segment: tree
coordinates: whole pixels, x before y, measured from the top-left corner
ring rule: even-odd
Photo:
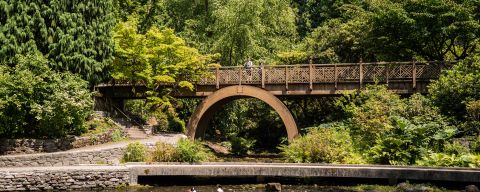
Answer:
[[[197,49],[189,47],[185,44],[185,41],[174,34],[173,30],[168,28],[160,29],[153,27],[147,31],[145,35],[138,33],[136,20],[129,21],[120,23],[114,30],[114,38],[116,50],[113,68],[112,77],[117,80],[141,81],[145,82],[150,91],[146,92],[149,96],[150,104],[156,106],[171,107],[169,93],[174,90],[173,87],[182,88],[193,90],[193,81],[197,80],[205,74],[209,62],[216,55],[203,55],[199,53]]]
[[[97,82],[106,77],[106,70],[112,59],[113,49],[113,43],[111,39],[111,31],[114,25],[114,20],[111,0],[99,1],[95,0],[75,1],[34,1],[0,0],[0,45],[0,62],[5,62],[12,66],[16,65],[14,59],[16,55],[35,54],[38,52],[42,53],[49,61],[50,67],[59,72],[69,71],[80,75],[91,83]]]
[[[439,1],[419,0],[395,1],[379,0],[370,2],[370,8],[371,12],[369,21],[372,29],[367,42],[372,42],[367,46],[372,48],[370,52],[374,52],[379,60],[404,60],[412,58],[414,56],[427,60],[456,60],[463,59],[475,51],[479,43],[480,23],[477,12],[479,5],[479,1]]]
[[[326,22],[332,19],[347,19],[344,14],[344,11],[342,11],[342,7],[346,5],[360,5],[360,1],[356,0],[299,0],[292,2],[292,6],[296,8],[297,12],[297,20],[298,32],[302,38],[308,35],[314,29],[322,25]]]
[[[78,135],[84,131],[83,123],[88,115],[92,113],[92,107],[93,103],[92,96],[87,87],[88,83],[77,76],[67,72],[56,72],[51,70],[48,66],[48,61],[40,54],[35,55],[21,56],[15,57],[16,67],[8,67],[4,65],[0,65],[0,109],[0,137],[7,138],[17,138],[21,137],[40,138],[56,138],[73,134]]]
[[[245,2],[240,0],[232,0],[226,2],[226,4],[213,11],[213,16],[215,20],[213,32],[213,51],[221,53],[221,63],[225,65],[240,65],[248,57],[269,60],[266,62],[271,62],[274,58],[277,51],[289,49],[296,37],[295,22],[295,15],[287,0],[258,0]]]

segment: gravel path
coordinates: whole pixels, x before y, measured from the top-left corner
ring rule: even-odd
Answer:
[[[187,138],[184,134],[170,133],[164,133],[166,134],[161,134],[153,136],[150,137],[145,139],[131,140],[122,141],[113,143],[109,143],[91,146],[88,146],[80,148],[73,149],[65,151],[56,152],[50,153],[37,153],[31,154],[9,155],[4,155],[0,157],[11,157],[30,156],[34,155],[33,156],[45,154],[56,154],[63,153],[82,152],[97,151],[110,149],[117,148],[121,148],[126,147],[129,143],[138,142],[148,145],[154,145],[155,143],[160,141],[166,143],[174,145],[176,145],[177,141],[182,138]]]

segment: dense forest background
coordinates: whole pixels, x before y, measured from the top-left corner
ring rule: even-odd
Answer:
[[[394,61],[460,61],[450,70],[446,70],[440,79],[432,84],[428,95],[403,98],[388,92],[381,86],[368,87],[363,93],[334,98],[283,99],[292,112],[305,137],[298,141],[308,143],[316,142],[326,146],[309,148],[299,144],[278,149],[278,144],[286,144],[284,127],[277,114],[264,103],[251,99],[243,99],[229,103],[214,119],[208,132],[208,138],[247,150],[237,152],[243,154],[255,150],[275,152],[281,150],[296,161],[368,162],[398,164],[411,164],[422,158],[427,165],[429,158],[441,158],[445,156],[477,153],[479,149],[480,79],[480,0],[472,0],[234,0],[58,0],[52,1],[0,0],[0,137],[13,138],[55,138],[85,132],[84,122],[93,110],[93,87],[98,83],[113,80],[130,80],[147,82],[149,99],[126,102],[126,110],[144,121],[153,116],[161,123],[158,129],[164,131],[184,131],[186,121],[199,100],[190,99],[175,99],[168,95],[176,88],[195,89],[191,80],[202,77],[209,66],[223,66],[242,65],[250,57],[255,65],[264,64],[268,65],[285,64]],[[313,150],[306,154],[307,150],[322,149],[320,156],[328,157],[342,152],[330,150],[339,149],[350,153],[330,159],[315,159]],[[161,87],[165,83],[175,84],[173,88]],[[352,140],[361,142],[352,147]]]

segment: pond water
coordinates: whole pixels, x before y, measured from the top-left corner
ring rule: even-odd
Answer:
[[[322,186],[320,187],[316,186],[300,185],[282,185],[282,192],[328,192],[338,191],[341,192],[349,192],[353,190],[343,189],[339,187]],[[223,185],[222,187],[224,192],[264,192],[266,188],[262,185],[255,185]],[[139,190],[135,190],[135,192],[186,192],[190,190],[192,186],[158,186],[160,187],[155,187],[144,189]],[[197,192],[217,192],[217,185],[208,185],[206,186],[193,186]]]
[[[448,190],[440,188],[426,184],[407,184],[404,186],[372,185],[339,186],[328,186],[306,185],[282,185],[282,192],[379,192],[402,191],[406,191],[419,192],[423,191],[427,192],[456,191],[462,191],[460,190]],[[139,192],[189,192],[192,187],[194,188],[196,192],[217,192],[217,185],[203,185],[201,186],[165,186],[145,187],[121,189],[113,190],[109,190],[108,192],[118,191]],[[223,191],[228,192],[265,192],[265,184],[244,184],[242,185],[222,185]]]

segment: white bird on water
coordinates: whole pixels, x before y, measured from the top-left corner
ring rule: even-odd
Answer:
[[[217,185],[217,192],[224,192],[221,185]]]

